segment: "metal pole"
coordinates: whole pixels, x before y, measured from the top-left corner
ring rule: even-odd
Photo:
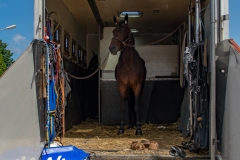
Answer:
[[[200,0],[196,0],[195,7],[195,16],[196,30],[195,29],[196,33],[195,32],[196,35],[196,43],[199,43],[199,6]]]
[[[101,103],[100,92],[101,94],[100,89],[101,89],[100,86],[101,82],[100,84],[100,77],[101,79],[100,74],[101,70],[99,70],[98,73],[98,123],[101,124]],[[101,33],[101,27],[99,24],[99,33],[98,31],[99,37],[99,42],[98,57],[98,63],[99,61],[98,65],[102,64],[101,63],[100,48]]]
[[[190,122],[189,121],[190,125],[190,137],[192,137],[193,131],[193,117],[192,102],[192,74],[190,70],[189,71],[189,93],[190,91],[189,98],[189,108],[190,116],[189,120]]]
[[[202,28],[201,25],[202,27],[201,14],[201,5],[199,2],[199,39],[201,43],[202,41]]]
[[[193,125],[192,108],[192,86],[191,88],[192,84],[191,85],[192,77],[191,72],[189,69],[189,122],[190,136],[191,138],[193,131],[193,127],[192,129]],[[191,35],[191,9],[192,5],[191,4],[191,0],[189,0],[189,10],[188,14],[189,12],[188,19],[188,29],[189,35],[188,33],[189,39],[189,44],[190,44],[192,40]]]
[[[190,45],[191,42],[191,0],[189,0],[189,5],[188,18],[188,39]]]
[[[216,111],[216,76],[215,52],[215,5],[214,0],[212,0],[210,1],[211,9],[211,33],[210,50],[211,68],[211,81],[210,86],[211,84],[210,93],[210,121],[211,125],[210,130],[210,144],[211,160],[215,160],[216,150]]]

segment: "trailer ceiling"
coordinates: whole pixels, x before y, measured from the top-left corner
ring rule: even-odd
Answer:
[[[138,11],[143,12],[142,17],[138,18],[129,18],[129,24],[131,28],[135,28],[140,29],[139,34],[163,34],[168,33],[172,31],[177,27],[185,20],[187,20],[189,0],[95,0],[96,5],[102,20],[104,26],[110,27],[114,26],[113,19],[113,15],[115,15],[119,21],[121,18],[116,14],[120,11]],[[94,0],[63,0],[66,5],[76,19],[79,23],[86,33],[94,33],[98,32],[98,24],[92,11],[90,7],[89,2],[94,2]],[[154,10],[159,10],[159,13],[153,13]],[[97,14],[97,10],[92,10]]]

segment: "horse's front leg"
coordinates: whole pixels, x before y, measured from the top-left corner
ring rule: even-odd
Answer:
[[[134,134],[138,135],[142,135],[141,125],[140,120],[140,113],[139,109],[140,111],[139,101],[139,97],[135,97],[135,103],[134,108],[136,116],[136,133]]]
[[[126,86],[124,85],[119,85],[119,89],[121,98],[121,104],[120,108],[121,106],[122,117],[120,125],[120,127],[117,134],[119,135],[124,133],[124,127],[125,123],[124,125],[124,120],[126,109],[125,98],[126,100]]]
[[[136,121],[134,107],[134,101],[135,101],[134,97],[134,93],[132,89],[129,89],[129,91],[127,95],[128,104],[129,112],[129,127],[128,125],[127,129],[131,129],[134,128],[134,125]]]

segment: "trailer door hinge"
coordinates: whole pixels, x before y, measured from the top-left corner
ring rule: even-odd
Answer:
[[[229,20],[229,14],[225,15],[222,15],[221,18],[222,21],[227,20]]]
[[[216,143],[220,143],[220,140],[217,140],[213,139],[212,141],[212,145],[214,145]]]

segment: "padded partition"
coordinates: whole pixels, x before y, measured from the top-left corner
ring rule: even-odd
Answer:
[[[153,89],[151,93],[150,92],[151,96],[147,117],[146,122],[154,123],[155,124],[168,123],[172,123],[178,120],[178,119],[180,115],[180,109],[183,96],[182,90],[180,86],[179,85],[179,81],[170,80],[168,81],[164,80],[162,81],[154,81]]]
[[[168,123],[175,122],[179,118],[180,112],[180,108],[182,100],[182,90],[179,84],[179,80],[162,80],[164,81],[158,80],[160,81],[146,81],[140,103],[140,121],[143,123]],[[120,95],[118,90],[118,86],[116,81],[101,81],[101,118],[102,124],[111,125],[119,124],[121,120],[120,99]],[[128,110],[127,108],[125,116],[125,123],[127,124],[129,123]]]
[[[68,95],[67,98],[67,105],[65,109],[65,118],[66,124],[65,122],[66,128],[67,131],[69,129],[73,126],[71,125],[76,125],[80,123],[85,117],[86,109],[85,111],[86,105],[86,100],[85,102],[86,96],[85,92],[86,86],[86,80],[80,80],[73,78],[72,79],[69,75],[71,91]],[[64,59],[64,66],[66,71],[72,75],[76,76],[77,77],[84,77],[86,73],[86,70],[72,62],[71,62],[66,59]]]

